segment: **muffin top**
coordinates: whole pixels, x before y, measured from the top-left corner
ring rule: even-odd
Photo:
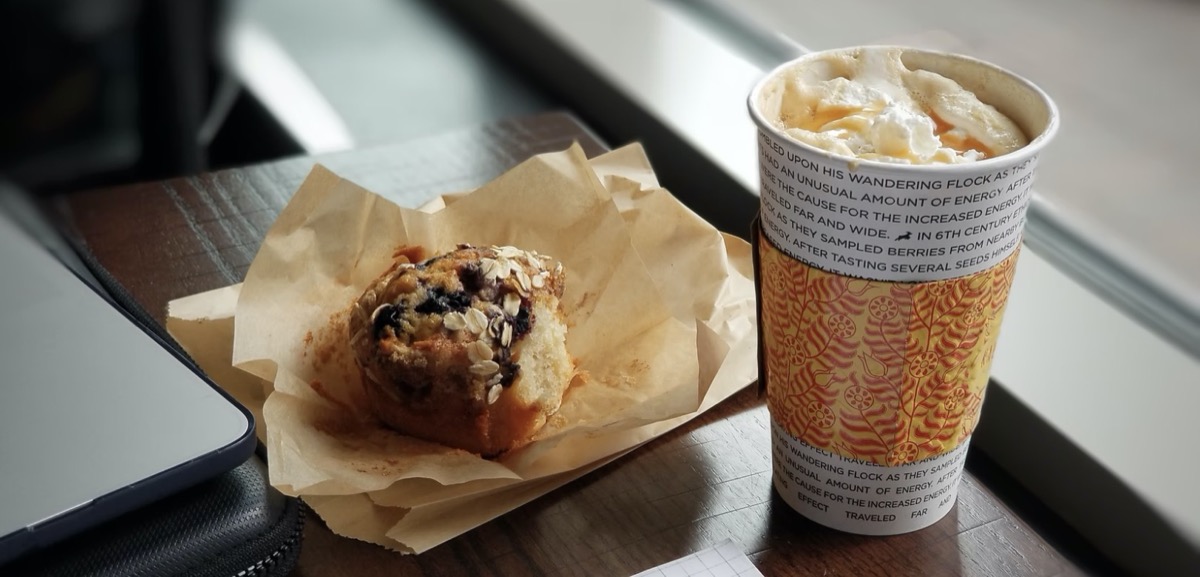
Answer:
[[[408,403],[418,402],[436,387],[456,388],[454,393],[493,404],[503,388],[511,385],[521,370],[512,350],[528,335],[535,321],[534,304],[541,301],[554,311],[563,290],[564,276],[562,265],[550,257],[508,246],[475,247],[464,243],[452,251],[417,263],[409,262],[413,251],[401,251],[402,257],[364,292],[351,311],[349,334],[357,362],[371,380],[395,385],[388,390]]]

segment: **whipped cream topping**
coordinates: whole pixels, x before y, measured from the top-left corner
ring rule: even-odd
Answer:
[[[1020,128],[1011,120],[954,81],[933,72],[907,69],[901,60],[902,48],[864,48],[853,52],[835,53],[788,70],[780,80],[783,84],[777,126],[792,138],[839,155],[856,158],[908,164],[962,163],[1001,155],[1025,146],[1028,142]]]

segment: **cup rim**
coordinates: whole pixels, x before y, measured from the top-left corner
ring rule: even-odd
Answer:
[[[811,52],[778,65],[762,76],[751,89],[746,102],[751,117],[760,130],[771,134],[775,140],[831,161],[848,163],[853,167],[867,167],[904,172],[953,171],[967,171],[974,172],[1008,165],[1014,160],[1027,158],[1038,153],[1056,134],[1060,123],[1060,115],[1057,106],[1047,93],[1030,80],[1003,67],[977,58],[957,53],[898,45],[856,45]],[[826,55],[860,50],[865,48],[878,49],[895,49],[963,61],[1001,73],[1030,90],[1047,109],[1048,121],[1044,129],[1025,146],[1002,155],[972,162],[953,164],[907,164],[845,156],[837,154],[790,137],[766,119],[758,108],[756,102],[768,83],[786,70],[802,62],[819,58]]]

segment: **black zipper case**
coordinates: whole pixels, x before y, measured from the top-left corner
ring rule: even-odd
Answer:
[[[0,573],[13,577],[278,577],[291,573],[299,554],[306,514],[305,506],[297,499],[284,496],[268,485],[266,465],[256,456],[233,470],[64,541],[50,548],[30,554],[0,568]]]

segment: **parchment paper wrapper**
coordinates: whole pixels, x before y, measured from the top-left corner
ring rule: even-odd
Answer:
[[[779,67],[755,87],[749,98],[750,111],[759,128],[762,204],[755,240],[761,338],[760,383],[766,390],[772,422],[774,484],[783,499],[808,518],[831,527],[859,534],[897,534],[923,528],[942,518],[954,505],[970,437],[978,419],[1021,238],[1039,153],[1057,130],[1057,112],[1048,97],[1029,82],[989,64],[959,56],[905,48],[902,59],[909,68],[929,70],[951,78],[1014,120],[1032,140],[1028,145],[1009,154],[965,164],[912,166],[843,158],[788,138],[776,123],[787,72],[825,57],[818,52]]]
[[[401,208],[317,166],[272,226],[243,284],[172,301],[167,328],[212,377],[256,413],[268,447],[272,483],[286,493],[303,496],[335,532],[407,552],[420,552],[546,493],[690,419],[754,380],[756,337],[751,257],[747,243],[716,231],[660,188],[640,146],[629,146],[587,162],[578,148],[533,158],[472,193],[438,198],[419,210]],[[571,326],[567,346],[589,377],[569,390],[562,408],[531,445],[493,461],[395,433],[369,419],[345,337],[345,309],[389,263],[397,246],[421,244],[433,254],[460,243],[513,245],[551,255],[565,263],[569,280],[563,303]]]

